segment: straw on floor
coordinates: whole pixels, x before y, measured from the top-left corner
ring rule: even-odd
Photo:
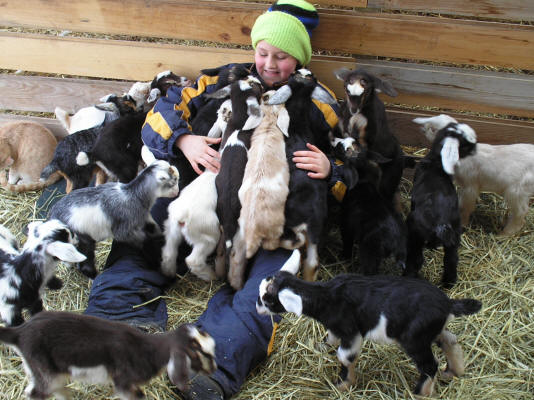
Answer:
[[[446,399],[531,399],[534,392],[534,211],[530,211],[526,225],[521,234],[511,237],[496,236],[505,215],[505,205],[501,198],[492,194],[482,194],[471,222],[462,238],[458,284],[447,293],[453,297],[473,297],[483,302],[483,308],[477,315],[455,319],[449,326],[463,348],[466,365],[466,375],[449,382],[437,381],[435,397]],[[396,346],[381,345],[365,342],[357,366],[358,380],[348,393],[338,393],[334,384],[339,366],[334,349],[324,344],[325,329],[309,318],[286,315],[277,331],[274,353],[252,373],[236,399],[351,399],[355,398],[378,399],[409,399],[418,375],[414,363]],[[166,293],[170,328],[184,322],[194,322],[206,306],[208,300],[220,286],[221,282],[206,283],[188,274]],[[58,291],[45,291],[44,300],[46,309],[80,312],[85,309],[91,282],[76,271],[61,264],[58,275],[64,280],[64,287]],[[22,229],[27,222],[35,218],[35,202],[40,192],[12,194],[2,190],[0,194],[0,222],[12,230],[22,243],[25,239]],[[24,397],[23,390],[27,384],[20,357],[2,344],[0,348],[0,399],[17,399]],[[341,247],[339,232],[333,227],[321,252],[321,267],[319,279],[327,279],[341,272],[358,272],[358,259],[352,264],[338,257]],[[72,383],[73,399],[114,399],[111,387]],[[423,275],[435,284],[439,284],[442,270],[442,250],[426,250]],[[144,387],[147,399],[176,399],[168,379],[164,374]],[[402,179],[403,208],[408,211],[411,181]],[[109,242],[98,246],[98,266],[103,263],[109,249]],[[383,273],[398,274],[391,261],[382,267]],[[444,354],[437,347],[434,351],[442,369],[445,365]]]

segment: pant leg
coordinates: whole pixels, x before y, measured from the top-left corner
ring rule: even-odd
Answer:
[[[261,249],[249,267],[249,275],[243,288],[236,292],[228,285],[223,286],[210,300],[206,309],[197,322],[198,326],[210,334],[216,342],[216,360],[218,367],[212,376],[223,388],[228,398],[238,392],[251,370],[266,358],[267,350],[273,331],[271,316],[262,316],[257,313],[255,304],[259,294],[259,285],[263,279],[277,272],[292,253],[283,249],[271,251]],[[278,322],[281,318],[276,316],[274,321]]]

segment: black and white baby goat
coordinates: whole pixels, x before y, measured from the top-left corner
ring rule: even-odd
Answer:
[[[398,188],[404,166],[403,153],[398,141],[389,128],[387,117],[384,104],[378,96],[381,92],[392,97],[397,96],[397,92],[390,83],[375,76],[363,69],[349,70],[344,67],[333,72],[337,78],[344,81],[345,95],[345,100],[341,105],[341,116],[339,124],[343,136],[351,136],[356,139],[359,145],[380,154],[391,161],[380,165],[382,172],[379,188],[380,193],[400,211]],[[364,115],[366,122],[364,129],[360,126],[351,123],[351,118],[358,114]]]
[[[318,248],[327,214],[327,197],[328,189],[326,179],[314,179],[308,176],[308,171],[298,168],[292,160],[295,151],[308,150],[307,143],[315,145],[325,153],[328,149],[322,148],[321,142],[326,138],[320,137],[314,132],[313,124],[310,120],[310,109],[315,106],[314,101],[326,104],[333,104],[337,101],[324,89],[319,85],[316,79],[308,69],[299,69],[290,76],[287,84],[280,88],[269,100],[269,104],[285,103],[289,118],[289,125],[285,151],[289,168],[289,193],[285,205],[285,223],[284,232],[280,240],[281,247],[292,249],[306,246],[306,256],[303,263],[303,272],[305,280],[315,280],[318,272],[319,261],[318,256]]]
[[[396,343],[412,358],[421,374],[415,389],[416,395],[431,396],[438,367],[431,348],[432,343],[438,344],[444,352],[447,360],[447,368],[443,374],[448,377],[462,375],[464,371],[463,353],[455,335],[445,329],[452,318],[477,313],[481,307],[481,303],[473,299],[449,299],[441,290],[424,280],[403,277],[381,276],[366,277],[353,274],[343,274],[325,282],[306,282],[295,277],[299,266],[299,254],[295,251],[278,273],[261,281],[256,308],[261,315],[288,312],[311,317],[321,323],[328,331],[327,343],[338,344],[337,357],[342,364],[338,388],[345,391],[355,380],[355,366],[364,339],[387,344]]]
[[[97,273],[94,263],[95,243],[110,238],[142,248],[144,241],[152,235],[159,234],[159,227],[150,215],[150,210],[158,197],[176,197],[178,193],[178,181],[179,175],[177,169],[166,161],[158,160],[147,167],[134,179],[128,183],[107,183],[94,187],[88,187],[73,191],[56,202],[52,207],[49,213],[49,218],[58,219],[66,224],[79,238],[78,248],[88,259],[77,265],[81,272],[90,278],[94,278]]]
[[[71,263],[85,260],[85,256],[77,251],[74,246],[77,242],[68,228],[58,220],[51,220],[44,223],[40,222],[33,222],[28,225],[28,239],[20,252],[19,250],[17,240],[5,227],[0,226],[0,317],[9,326],[19,325],[23,323],[22,310],[27,307],[32,315],[40,312],[43,308],[41,296],[45,286],[55,289],[59,289],[63,283],[54,275],[57,264],[60,260]]]
[[[171,382],[181,390],[186,388],[191,374],[198,372],[208,374],[216,370],[215,355],[215,342],[209,335],[189,324],[180,325],[177,329],[163,334],[149,334],[121,322],[111,321],[91,316],[65,312],[42,312],[21,326],[14,328],[0,327],[0,341],[12,347],[22,358],[24,367],[29,383],[24,392],[29,398],[44,400],[55,394],[57,399],[71,399],[69,391],[65,386],[69,378],[90,383],[105,383],[110,379],[115,387],[115,393],[121,400],[129,400],[145,398],[139,386],[146,383],[166,368]]]
[[[476,150],[476,135],[472,128],[467,125],[453,122],[448,124],[438,131],[429,152],[416,166],[411,197],[411,210],[407,218],[408,237],[406,269],[405,274],[409,276],[417,276],[424,262],[423,253],[423,247],[435,248],[443,245],[444,253],[443,261],[444,268],[442,281],[445,287],[451,287],[457,280],[458,250],[462,230],[461,225],[458,198],[453,181],[453,175],[455,166],[461,158],[474,154]]]

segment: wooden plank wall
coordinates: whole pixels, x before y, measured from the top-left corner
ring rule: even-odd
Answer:
[[[397,99],[385,98],[394,129],[403,143],[415,145],[426,144],[411,120],[414,116],[435,114],[444,110],[475,126],[480,141],[495,143],[534,142],[534,2],[527,0],[475,0],[468,2],[457,0],[445,2],[437,0],[323,0],[314,2],[319,10],[321,22],[311,41],[316,53],[310,66],[316,75],[342,97],[342,85],[331,73],[335,68],[359,65],[390,81],[399,92]],[[0,110],[50,112],[57,106],[73,111],[98,101],[100,97],[110,92],[121,93],[135,80],[151,80],[156,73],[168,69],[194,79],[200,69],[232,62],[243,62],[252,60],[249,35],[255,18],[266,9],[267,4],[219,0],[131,0],[126,3],[120,0],[72,0],[59,7],[53,2],[4,0],[0,5],[0,69],[8,70],[0,75]],[[16,70],[66,75],[70,78],[14,74]],[[54,120],[45,122],[61,132]],[[0,113],[0,120],[15,117]]]

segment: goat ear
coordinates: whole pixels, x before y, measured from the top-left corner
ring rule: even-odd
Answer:
[[[249,116],[245,122],[244,126],[243,126],[242,130],[247,130],[254,129],[259,126],[263,118],[263,113],[262,113],[260,108],[254,109],[256,108],[251,108],[249,103],[249,110],[254,110],[253,112],[249,111]],[[255,111],[259,111],[259,113],[257,112]]]
[[[187,389],[187,384],[189,380],[189,371],[187,357],[185,354],[177,351],[173,351],[172,356],[172,362],[168,364],[167,368],[167,372],[169,376],[170,381],[182,392]]]
[[[386,81],[384,81],[376,77],[375,78],[375,88],[378,92],[382,92],[391,97],[395,97],[399,94],[398,93],[391,84],[390,82]]]
[[[459,160],[459,140],[455,138],[451,137],[446,137],[443,142],[443,146],[440,153],[442,160],[442,165],[445,172],[450,175],[453,175],[455,166]]]
[[[379,164],[384,164],[392,161],[392,159],[390,158],[385,157],[381,154],[377,152],[369,150],[367,152],[368,159],[374,161]]]
[[[146,145],[143,145],[141,151],[141,156],[143,161],[147,166],[151,164],[156,161],[156,159],[152,152],[150,150]]]
[[[290,273],[295,276],[298,272],[300,267],[300,259],[301,257],[300,250],[296,249],[294,249],[291,255],[281,268],[281,271],[285,271]]]
[[[278,298],[280,302],[286,311],[296,314],[298,316],[302,316],[302,297],[296,294],[289,289],[284,289],[278,293]]]
[[[430,117],[420,117],[413,119],[413,122],[422,125],[422,129],[425,135],[430,142],[434,141],[437,132],[446,126],[451,123],[458,123],[455,119],[445,114],[441,114],[436,116]]]
[[[216,121],[210,129],[207,135],[207,137],[216,138],[218,138],[223,134],[221,125],[219,122],[220,121]]]
[[[204,95],[208,98],[223,99],[230,96],[231,89],[231,85],[228,85],[212,93]]]
[[[156,88],[154,88],[150,90],[148,98],[147,97],[147,102],[150,103],[155,101],[161,96],[161,92],[160,89]]]
[[[80,262],[86,260],[86,256],[79,252],[77,250],[73,245],[69,243],[59,242],[55,242],[49,243],[46,247],[46,252],[50,255],[55,257],[65,262],[71,262],[69,263]]]
[[[333,71],[334,75],[338,78],[337,79],[344,81],[348,75],[348,74],[352,71],[346,68],[340,68]]]
[[[292,91],[289,85],[285,85],[281,87],[269,98],[267,104],[271,105],[280,104],[281,104],[285,103],[291,96],[292,95]]]
[[[289,137],[288,130],[289,128],[290,118],[286,108],[282,107],[279,112],[278,114],[277,121],[277,125],[278,127],[286,137]]]
[[[312,95],[312,98],[326,104],[335,104],[337,101],[334,97],[329,94],[326,90],[319,86],[316,86],[313,91],[311,97]]]

